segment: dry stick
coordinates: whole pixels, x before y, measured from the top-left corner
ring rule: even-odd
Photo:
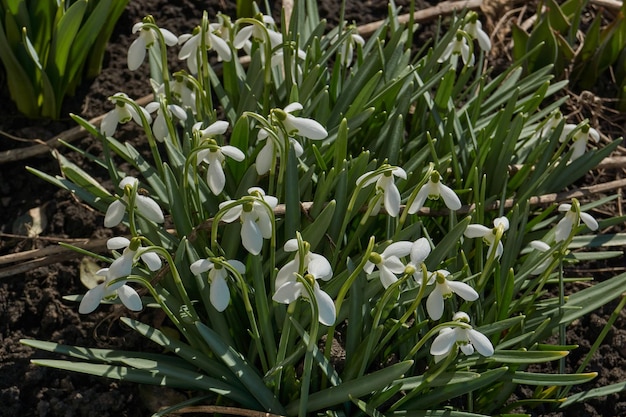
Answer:
[[[282,417],[279,415],[260,411],[221,406],[189,406],[176,411],[171,412],[171,414],[177,414],[198,413],[215,415],[216,414],[226,414],[247,417]]]
[[[60,146],[62,141],[69,143],[87,136],[87,132],[82,126],[77,126],[59,134],[53,138],[46,141],[35,139],[31,141],[40,143],[26,148],[21,148],[0,152],[0,164],[21,160],[40,155]],[[143,106],[152,101],[154,95],[150,94],[136,100],[137,104]],[[101,115],[89,120],[90,123],[98,127],[105,115]]]
[[[27,271],[40,266],[56,263],[75,256],[76,253],[69,248],[56,246],[51,246],[40,249],[0,256],[0,265],[17,262],[23,263],[0,269],[0,278],[6,277]],[[547,205],[576,198],[581,198],[599,193],[603,193],[626,187],[626,178],[609,182],[559,193],[553,193],[529,198],[528,202],[532,205]],[[106,250],[106,239],[75,241],[74,246],[95,252],[100,252]],[[425,206],[417,214],[425,216],[439,216],[448,214],[448,210],[432,210]],[[200,224],[188,238],[193,241],[195,233],[201,230],[210,230],[213,224],[212,218]],[[475,205],[463,205],[456,213],[461,214],[467,214],[475,209]],[[284,216],[286,208],[284,204],[279,204],[274,211],[277,216]],[[306,214],[312,208],[313,202],[303,202],[300,209]],[[485,207],[485,210],[496,210],[500,208],[500,202],[496,202]],[[504,207],[509,208],[516,204],[516,199],[507,199],[504,203]],[[28,237],[24,236],[21,238],[28,239]],[[403,205],[402,210],[407,207]]]
[[[623,5],[623,1],[611,0],[591,0],[591,3],[614,10],[620,10]]]
[[[415,23],[418,23],[430,21],[444,15],[448,15],[461,10],[472,10],[479,9],[484,1],[481,0],[468,0],[464,1],[444,1],[432,7],[426,9],[415,11],[412,16]],[[387,24],[388,20],[380,20],[378,21],[363,25],[357,28],[359,34],[366,37],[370,36],[383,25]],[[405,14],[398,16],[397,21],[402,24],[407,23],[411,20],[411,14]]]

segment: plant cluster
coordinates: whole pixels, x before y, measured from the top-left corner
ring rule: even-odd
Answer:
[[[56,118],[60,116],[62,103],[65,96],[72,95],[82,80],[95,77],[100,71],[106,45],[117,21],[129,0],[98,0],[94,1],[80,0],[3,0],[0,4],[0,57],[6,72],[6,80],[12,99],[16,104],[19,111],[31,118],[41,117]]]
[[[512,26],[514,43],[513,53],[514,59],[519,60],[530,51],[535,51],[526,58],[527,71],[531,73],[545,66],[553,66],[554,73],[559,77],[567,77],[572,88],[579,90],[592,88],[607,71],[611,70],[619,111],[626,111],[626,7],[623,2],[621,8],[608,23],[604,24],[602,13],[597,14],[586,31],[582,33],[581,24],[589,2],[585,0],[568,0],[559,5],[555,0],[544,0],[538,10],[537,18],[529,33],[517,25]]]
[[[122,92],[110,97],[113,107],[98,128],[76,115],[74,119],[103,143],[101,156],[69,146],[106,171],[117,188],[113,195],[92,176],[58,153],[62,177],[30,169],[37,175],[69,191],[104,214],[104,224],[122,235],[109,240],[110,257],[80,250],[107,265],[97,272],[101,282],[82,295],[67,297],[80,302],[79,311],[87,315],[103,303],[121,303],[134,312],[148,307],[163,310],[175,331],[152,327],[132,317],[121,321],[165,349],[163,354],[83,348],[29,340],[25,344],[66,355],[68,360],[36,360],[37,364],[143,383],[166,385],[197,391],[198,395],[185,404],[210,401],[283,415],[403,415],[477,416],[511,412],[542,402],[564,407],[582,399],[622,389],[614,386],[565,398],[571,385],[591,380],[595,373],[541,373],[528,371],[528,365],[561,360],[576,347],[565,344],[565,325],[618,297],[625,287],[620,275],[565,297],[565,267],[582,259],[616,256],[616,252],[581,253],[572,249],[598,242],[588,232],[624,219],[596,220],[585,211],[613,197],[583,205],[576,199],[542,208],[531,205],[531,197],[562,190],[589,171],[620,142],[616,141],[601,149],[591,149],[587,140],[600,134],[586,122],[569,126],[559,111],[560,100],[543,107],[544,99],[564,87],[543,67],[524,77],[520,62],[499,75],[489,76],[484,51],[491,47],[475,12],[460,16],[419,51],[412,50],[415,23],[400,24],[392,2],[387,23],[366,41],[353,26],[341,24],[327,32],[314,1],[298,2],[279,27],[271,17],[258,14],[253,18],[203,17],[201,25],[177,38],[149,17],[132,27],[138,38],[129,49],[128,66],[137,69],[149,55],[155,100],[144,108]],[[134,120],[145,132],[146,150],[114,139],[119,125]],[[169,72],[165,49],[177,43],[188,70]],[[537,387],[533,398],[509,401],[518,383]],[[553,335],[559,335],[558,345],[545,343]],[[122,162],[133,171],[121,171]]]

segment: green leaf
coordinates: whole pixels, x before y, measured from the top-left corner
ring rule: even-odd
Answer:
[[[383,389],[396,380],[402,377],[413,365],[413,361],[411,360],[395,364],[357,379],[345,382],[338,386],[329,388],[310,394],[308,399],[307,408],[307,413],[332,407],[350,400],[351,397],[356,398],[371,394]],[[299,401],[297,400],[288,404],[285,409],[288,415],[292,415],[296,414],[299,406]]]
[[[581,392],[568,396],[565,400],[560,406],[561,408],[565,408],[570,406],[574,404],[580,403],[588,400],[592,398],[607,396],[613,394],[622,392],[626,390],[626,382],[619,382],[621,383],[612,384],[605,386]]]
[[[557,374],[537,373],[520,371],[516,371],[513,376],[512,380],[514,383],[543,386],[564,386],[585,383],[595,378],[599,374],[596,372],[573,374]]]

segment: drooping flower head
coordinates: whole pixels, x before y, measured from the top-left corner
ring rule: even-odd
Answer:
[[[482,25],[480,21],[476,12],[469,12],[467,16],[467,23],[464,24],[463,30],[474,39],[478,41],[478,44],[481,49],[486,52],[490,51],[491,47],[491,42],[488,34],[482,29]]]
[[[575,230],[580,224],[581,220],[589,229],[593,231],[597,230],[599,226],[597,221],[590,214],[581,211],[580,204],[577,199],[573,199],[571,204],[560,204],[557,211],[565,213],[564,217],[559,221],[556,227],[555,234],[556,243],[566,240]]]
[[[495,256],[498,260],[503,252],[503,245],[501,241],[503,233],[509,229],[509,220],[505,217],[499,217],[493,220],[494,227],[491,229],[479,224],[469,224],[465,231],[464,235],[469,238],[482,238],[489,247],[487,255],[488,259],[490,257],[494,249],[494,243],[495,245]]]
[[[272,298],[274,301],[285,304],[289,304],[299,298],[310,299],[314,298],[318,308],[319,322],[327,326],[334,324],[336,317],[335,305],[331,297],[321,289],[317,280],[329,281],[332,276],[332,268],[328,260],[323,256],[310,251],[308,242],[303,241],[299,238],[287,240],[283,249],[288,252],[296,252],[295,258],[283,266],[278,272],[275,283],[276,290]],[[307,280],[314,293],[309,294],[305,286],[298,278]]]
[[[132,29],[132,33],[139,32],[139,36],[133,42],[129,48],[128,53],[128,68],[132,71],[137,70],[144,60],[147,49],[159,44],[158,38],[162,37],[165,45],[170,46],[176,45],[178,41],[177,37],[167,29],[159,28],[155,25],[154,20],[150,15],[141,22],[136,23]],[[165,53],[163,50],[161,53]]]
[[[371,171],[364,174],[359,177],[356,182],[357,188],[363,188],[375,182],[375,194],[370,201],[371,210],[369,215],[374,215],[378,214],[383,203],[386,211],[391,217],[397,217],[399,213],[400,209],[401,198],[400,193],[394,181],[394,177],[398,177],[403,179],[407,178],[406,172],[401,167],[393,167],[387,164],[385,164],[375,171]]]
[[[465,312],[458,312],[453,316],[453,320],[466,325],[459,327],[449,327],[443,328],[433,342],[430,349],[430,353],[435,356],[435,361],[438,362],[449,355],[458,348],[466,355],[470,355],[477,351],[482,355],[488,357],[494,355],[494,349],[492,343],[486,336],[469,326],[470,318]]]
[[[184,109],[180,106],[176,104],[163,104],[157,101],[153,101],[146,106],[146,110],[150,113],[157,112],[157,116],[154,120],[153,127],[153,132],[155,137],[158,141],[162,142],[169,137],[169,131],[167,123],[167,120],[173,120],[173,116],[182,121],[187,120],[187,115]]]
[[[204,32],[204,39],[202,35],[203,32],[200,26],[197,26],[191,34],[184,34],[179,37],[177,41],[182,46],[177,57],[181,60],[185,60],[190,73],[194,74],[198,74],[198,56],[206,51],[213,50],[217,53],[219,59],[223,61],[231,61],[232,57],[231,49],[222,34],[224,28],[222,23],[212,23],[208,25],[208,30]]]
[[[216,135],[225,133],[228,127],[228,123],[223,121],[218,121],[204,129],[200,129],[201,122],[194,125],[193,130],[199,135],[202,142],[201,149],[197,153],[197,164],[207,164],[207,169],[206,180],[209,187],[216,196],[223,191],[226,181],[225,175],[223,169],[223,164],[227,156],[239,162],[245,160],[245,155],[239,148],[229,145],[219,146],[213,138]]]
[[[122,197],[116,200],[109,205],[105,214],[104,227],[116,227],[123,219],[130,201],[134,201],[134,211],[147,219],[156,223],[164,223],[164,218],[163,213],[159,205],[151,197],[142,194],[138,192],[138,187],[139,181],[134,177],[128,176],[120,181],[119,186],[123,191]]]
[[[441,177],[438,171],[433,171],[430,176],[428,182],[421,187],[412,203],[408,209],[409,214],[413,214],[419,211],[423,206],[427,199],[432,200],[437,200],[441,197],[447,207],[451,210],[459,210],[462,205],[460,200],[456,193],[449,187],[440,182]]]
[[[318,122],[313,119],[295,116],[291,113],[304,109],[300,103],[294,102],[281,109],[271,109],[270,120],[273,124],[281,126],[288,137],[299,136],[314,140],[318,140],[326,138],[328,134],[325,128]]]
[[[124,124],[133,119],[138,125],[142,125],[142,119],[137,109],[140,111],[148,123],[151,123],[152,119],[149,112],[144,108],[138,105],[129,104],[129,101],[133,101],[125,94],[120,92],[115,94],[108,99],[116,106],[103,117],[100,127],[101,131],[105,136],[113,136],[117,128],[118,124]]]
[[[531,248],[543,253],[550,250],[550,246],[546,243],[542,241],[538,240],[534,240],[529,243]],[[533,269],[529,274],[538,275],[542,274],[550,265],[552,259],[547,258]]]
[[[277,141],[266,129],[261,128],[257,135],[257,141],[265,143],[257,155],[255,164],[258,175],[262,175],[270,171],[275,160],[280,154],[277,150],[277,148],[282,149],[285,144],[283,130],[278,130],[277,135],[279,139]],[[300,157],[305,152],[301,145],[294,137],[289,137],[288,140],[289,145],[294,149],[294,153],[296,157]]]
[[[380,280],[385,289],[398,280],[397,274],[402,274],[405,270],[405,264],[399,259],[410,254],[413,243],[408,241],[398,241],[391,244],[384,249],[382,253],[372,252],[363,269],[366,274],[372,274],[374,267],[378,267]]]
[[[230,302],[230,293],[227,281],[230,266],[232,275],[233,271],[243,275],[245,272],[245,265],[239,261],[235,260],[225,260],[214,258],[212,259],[201,259],[194,262],[190,265],[191,272],[196,275],[200,275],[205,272],[208,272],[208,279],[210,286],[210,301],[216,310],[220,312],[224,311]]]
[[[570,158],[570,162],[580,158],[585,152],[587,148],[587,145],[590,139],[595,143],[598,143],[600,139],[599,133],[596,129],[592,128],[587,124],[583,124],[582,126],[573,124],[567,124],[563,127],[563,131],[560,139],[563,143],[571,134],[572,146],[573,150]]]
[[[278,201],[276,197],[266,195],[263,189],[256,187],[252,187],[248,189],[250,195],[242,198],[239,202],[233,200],[225,201],[219,205],[220,209],[231,206],[226,211],[220,219],[228,224],[239,218],[242,224],[241,231],[242,244],[252,255],[258,255],[261,251],[263,244],[263,239],[271,239],[273,228],[273,216],[271,212],[277,205]],[[232,204],[240,203],[236,205]]]
[[[431,274],[429,284],[435,284],[435,287],[428,297],[426,305],[428,313],[432,320],[438,320],[442,317],[444,309],[444,300],[450,298],[455,294],[467,301],[474,301],[478,299],[479,295],[472,287],[465,283],[458,281],[449,280],[448,277],[451,274],[446,270],[437,270]]]
[[[463,31],[458,31],[437,61],[440,63],[450,60],[455,64],[458,55],[460,55],[465,65],[472,66],[474,63],[474,56],[470,52],[470,48],[466,36]]]

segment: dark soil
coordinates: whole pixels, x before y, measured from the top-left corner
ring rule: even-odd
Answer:
[[[1,274],[8,265],[0,265],[0,416],[99,416],[147,416],[161,405],[172,404],[185,398],[183,394],[161,388],[146,388],[131,384],[30,365],[30,360],[41,358],[59,358],[19,344],[20,338],[37,339],[82,346],[140,350],[157,349],[118,322],[115,308],[100,307],[97,312],[86,316],[78,314],[76,304],[62,300],[64,295],[84,292],[78,273],[80,255],[73,259],[42,266],[9,276]],[[47,154],[24,161],[5,163],[0,171],[0,255],[22,252],[50,245],[50,240],[107,237],[110,231],[102,227],[103,218],[63,192],[26,172],[24,164],[51,173],[59,173],[55,160]],[[89,119],[110,110],[108,97],[121,90],[136,99],[150,93],[146,65],[132,73],[126,68],[126,52],[134,37],[130,32],[133,24],[151,13],[159,25],[178,35],[189,32],[198,24],[205,8],[212,17],[219,11],[234,17],[234,6],[227,0],[196,1],[133,0],[117,24],[106,54],[102,73],[93,81],[85,84],[65,105],[64,114],[75,113]],[[76,125],[69,117],[60,121],[28,120],[19,116],[5,86],[0,91],[0,130],[24,141],[0,138],[0,151],[31,145],[39,140],[46,140]],[[598,378],[583,389],[626,381],[626,321],[621,314],[587,370],[600,373]],[[568,357],[568,368],[575,369],[598,336],[615,305],[610,305],[576,323],[569,329],[567,343],[581,346]],[[595,399],[560,416],[626,416],[626,395],[615,394],[607,398]],[[347,20],[363,23],[379,20],[387,14],[386,0],[348,0]],[[18,237],[24,233],[14,227],[19,218],[34,208],[40,208],[48,221],[37,238]],[[331,20],[339,15],[339,0],[320,1],[320,13]],[[599,278],[612,275],[615,268],[612,264],[608,271],[591,271],[586,274]],[[97,149],[99,145],[86,138],[76,144],[80,148]],[[555,415],[546,410],[530,410],[538,415]],[[82,161],[74,154],[63,152],[81,165]],[[423,8],[438,2],[417,1]],[[157,320],[149,317],[142,312],[142,320]],[[407,1],[396,1],[396,5],[408,5]],[[522,389],[519,393],[521,398],[528,393]],[[0,72],[0,85],[4,77]]]

